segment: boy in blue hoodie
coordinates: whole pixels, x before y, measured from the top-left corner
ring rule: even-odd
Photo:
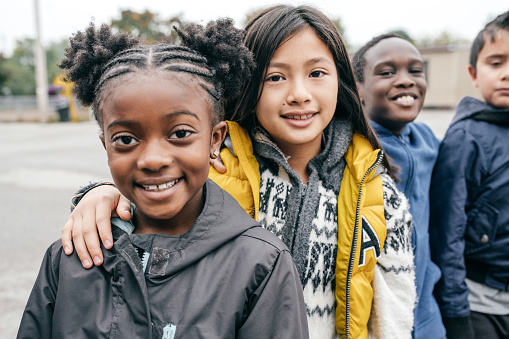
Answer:
[[[444,273],[435,291],[447,331],[447,339],[492,338],[509,338],[509,109],[509,11],[487,24],[474,41],[471,49],[469,71],[474,85],[479,89],[484,101],[468,97],[463,98],[457,106],[456,114],[440,146],[439,156],[434,170],[431,188],[431,221],[430,226],[432,257]]]
[[[386,152],[400,169],[398,188],[409,198],[411,212],[414,222],[412,237],[416,278],[417,302],[414,312],[414,323],[413,338],[444,339],[445,333],[437,303],[433,295],[434,284],[440,279],[440,269],[431,261],[428,229],[429,221],[429,191],[432,171],[437,157],[439,142],[428,126],[422,123],[414,122],[423,106],[427,85],[424,69],[424,63],[418,50],[410,42],[395,34],[385,34],[374,38],[357,52],[353,62],[363,106]]]

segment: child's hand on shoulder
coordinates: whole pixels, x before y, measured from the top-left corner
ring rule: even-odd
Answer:
[[[62,243],[65,254],[70,255],[73,251],[73,242],[77,253],[82,263],[83,267],[90,268],[94,265],[101,265],[103,261],[103,256],[100,246],[99,237],[105,248],[110,249],[113,244],[113,240],[110,221],[111,217],[118,217],[127,221],[131,219],[131,206],[129,200],[122,195],[116,187],[109,185],[101,185],[86,193],[82,198],[69,217],[62,231]]]

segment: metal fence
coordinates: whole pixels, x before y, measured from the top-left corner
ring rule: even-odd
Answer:
[[[33,96],[0,96],[0,111],[16,111],[18,112],[37,109],[37,100],[35,95]],[[48,104],[50,111],[55,105],[55,97],[49,96],[48,100]]]
[[[37,101],[36,96],[0,96],[0,110],[18,111],[31,110],[37,108]]]

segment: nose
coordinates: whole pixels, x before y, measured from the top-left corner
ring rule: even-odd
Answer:
[[[501,77],[502,81],[509,81],[509,61],[506,61],[504,67],[503,66]]]
[[[395,84],[396,87],[403,87],[405,88],[414,86],[416,83],[415,79],[412,76],[408,71],[404,71],[402,72],[398,72]]]
[[[300,104],[311,101],[312,95],[310,90],[305,80],[299,79],[295,79],[290,81],[290,85],[287,97],[287,103],[291,105],[292,104]]]
[[[170,166],[173,160],[172,161],[171,151],[170,153],[167,146],[162,143],[168,143],[164,140],[161,141],[157,140],[151,141],[146,141],[145,146],[137,162],[138,169],[145,170],[152,172],[156,172],[166,167]]]

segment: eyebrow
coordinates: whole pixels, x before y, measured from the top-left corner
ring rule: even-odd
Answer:
[[[386,59],[388,60],[383,60],[379,62],[374,65],[373,69],[375,69],[379,67],[382,67],[387,65],[392,66],[396,63],[395,61],[391,59]],[[420,59],[410,59],[409,62],[409,64],[413,65],[417,63],[420,64],[424,65],[424,61]]]
[[[165,121],[166,120],[170,120],[176,118],[177,116],[184,115],[191,116],[198,120],[200,120],[198,116],[194,113],[190,111],[186,110],[181,110],[183,111],[178,111],[169,113],[164,116]],[[107,126],[107,130],[108,130],[116,126],[139,126],[139,123],[129,120],[119,120],[113,122]]]
[[[499,54],[494,54],[486,56],[486,59],[492,59],[507,58],[507,55],[503,53],[497,53]]]
[[[187,110],[180,110],[182,111],[178,111],[166,114],[164,118],[167,120],[169,120],[181,115],[186,115],[191,116],[198,120],[200,120],[197,114]]]
[[[326,62],[331,65],[335,64],[328,59],[329,58],[321,57],[317,57],[308,60],[305,63],[306,66],[314,65],[321,62]],[[269,62],[269,67],[279,68],[286,69],[290,68],[290,64],[279,62]]]

